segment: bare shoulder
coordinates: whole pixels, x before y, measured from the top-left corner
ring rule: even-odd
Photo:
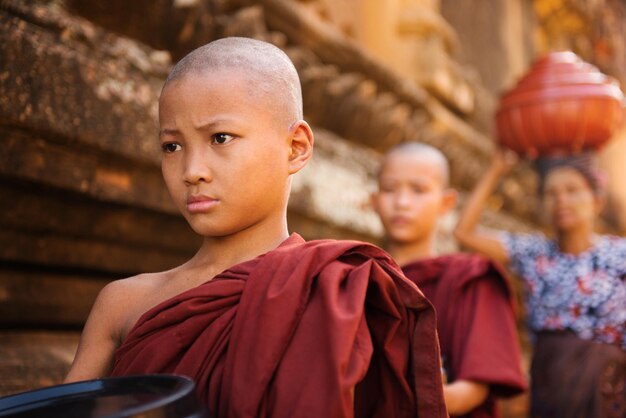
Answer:
[[[112,368],[114,352],[119,346],[129,331],[143,312],[151,307],[158,298],[154,296],[159,294],[158,290],[167,277],[168,272],[144,274],[114,281],[106,285],[100,292],[92,308],[84,328],[75,358],[65,381],[69,382],[102,377],[107,375]]]
[[[162,272],[158,273],[148,273],[114,281],[108,284],[101,290],[93,307],[93,314],[105,313],[109,319],[109,323],[114,326],[113,335],[117,340],[121,341],[142,314],[158,302],[159,290],[167,280],[170,272]]]
[[[100,292],[97,299],[97,303],[100,303],[125,306],[125,302],[133,302],[135,298],[140,298],[158,289],[159,285],[163,282],[167,272],[159,273],[147,273],[113,281],[107,284]]]

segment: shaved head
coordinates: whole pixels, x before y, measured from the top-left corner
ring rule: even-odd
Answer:
[[[408,156],[412,155],[427,159],[434,164],[438,166],[443,187],[448,187],[450,180],[450,170],[448,161],[444,154],[435,147],[422,143],[414,141],[410,141],[401,143],[391,148],[385,155],[382,162],[379,173],[379,178],[385,167],[385,166],[393,156],[401,155],[404,156]]]
[[[203,75],[221,71],[240,74],[248,81],[247,85],[250,95],[255,99],[265,100],[290,123],[303,119],[301,84],[296,69],[287,55],[279,48],[269,43],[249,38],[235,37],[229,37],[217,40],[196,49],[187,55],[176,64],[171,71],[163,87],[163,91],[171,84],[189,75]]]

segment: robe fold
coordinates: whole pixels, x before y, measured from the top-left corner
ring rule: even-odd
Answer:
[[[491,393],[485,402],[465,416],[475,418],[499,416],[495,396],[504,397],[516,395],[528,389],[526,379],[521,369],[521,359],[516,327],[515,314],[511,291],[501,269],[483,257],[469,254],[453,254],[414,262],[402,267],[406,276],[413,281],[433,304],[437,313],[437,324],[442,356],[449,383],[455,380],[470,380],[488,384]]]
[[[295,233],[273,251],[232,267],[205,283],[161,303],[143,314],[115,353],[113,376],[154,373],[174,373],[188,376],[196,382],[198,393],[213,416],[233,418],[244,417],[447,417],[441,385],[439,356],[434,309],[413,283],[406,279],[388,255],[376,247],[360,242],[322,240],[306,242]]]

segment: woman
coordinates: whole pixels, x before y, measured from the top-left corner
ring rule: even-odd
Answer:
[[[544,159],[537,165],[541,180],[539,189],[544,213],[548,218],[553,234],[550,239],[542,234],[521,234],[478,230],[477,225],[486,201],[501,178],[515,162],[511,155],[502,151],[497,153],[491,165],[474,190],[461,214],[455,234],[461,244],[508,266],[524,280],[529,327],[534,335],[534,354],[531,370],[531,413],[533,417],[626,417],[626,245],[626,239],[610,236],[602,236],[594,234],[594,223],[602,208],[603,190],[601,179],[590,156]]]

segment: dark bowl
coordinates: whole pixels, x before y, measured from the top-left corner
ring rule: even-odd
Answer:
[[[0,417],[25,418],[128,418],[132,417],[151,418],[208,418],[208,414],[197,398],[193,381],[186,377],[175,375],[142,375],[136,376],[105,378],[54,386],[0,398]]]

